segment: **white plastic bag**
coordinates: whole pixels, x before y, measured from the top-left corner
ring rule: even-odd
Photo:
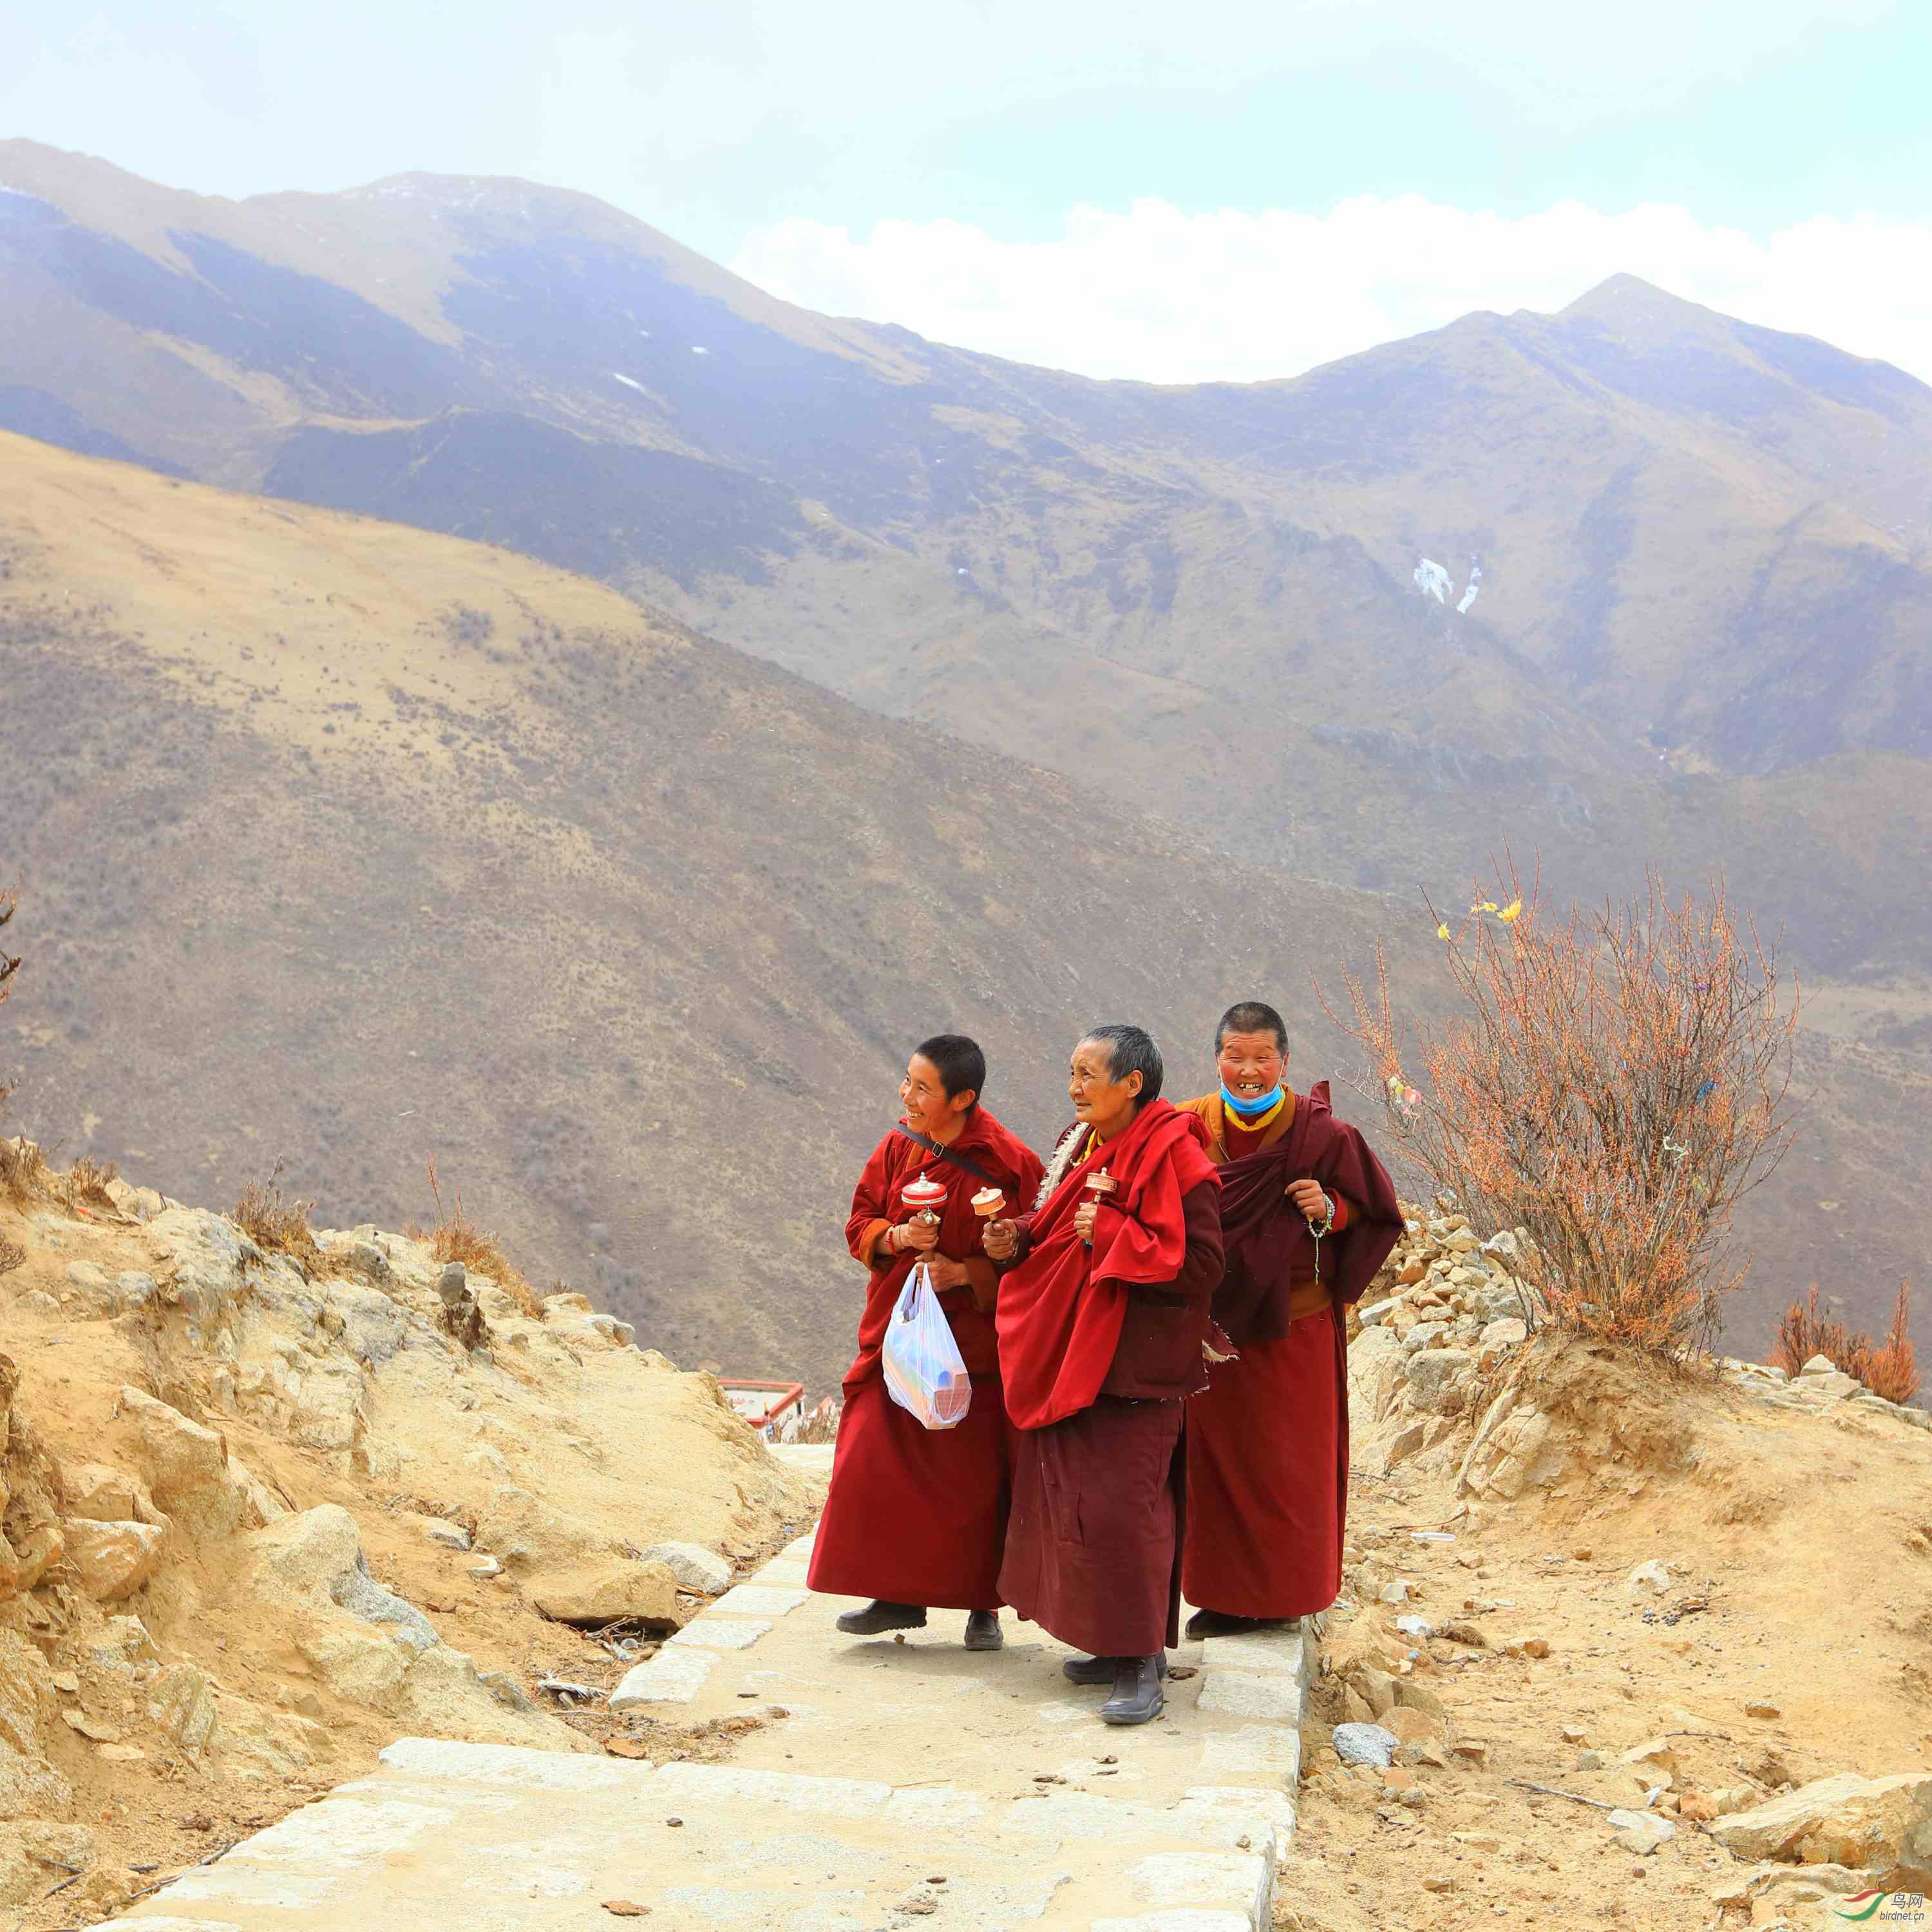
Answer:
[[[882,1371],[892,1399],[930,1430],[951,1430],[964,1419],[970,1404],[971,1383],[926,1264],[916,1264],[902,1290],[889,1324],[882,1348]]]

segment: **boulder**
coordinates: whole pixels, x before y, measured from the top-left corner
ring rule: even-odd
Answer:
[[[1462,1492],[1500,1500],[1513,1500],[1526,1488],[1544,1486],[1559,1480],[1568,1460],[1560,1442],[1552,1442],[1552,1423],[1521,1390],[1504,1390],[1484,1413],[1459,1468],[1458,1486]]]
[[[531,1593],[542,1612],[560,1622],[596,1626],[623,1619],[635,1619],[658,1629],[675,1628],[681,1621],[677,1601],[678,1582],[670,1570],[659,1563],[638,1562],[618,1557],[602,1565],[546,1574],[531,1586]]]
[[[1441,1719],[1412,1706],[1398,1705],[1387,1710],[1378,1720],[1382,1726],[1404,1744],[1441,1740],[1443,1727]]]
[[[338,1505],[326,1504],[285,1516],[257,1532],[250,1540],[256,1588],[318,1610],[331,1604],[362,1623],[377,1626],[408,1649],[422,1650],[440,1640],[424,1613],[376,1583],[368,1568],[354,1517]]]
[[[1474,1385],[1475,1365],[1473,1358],[1465,1351],[1446,1348],[1430,1350],[1414,1357],[1408,1364],[1408,1394],[1412,1406],[1430,1413],[1447,1415],[1460,1413],[1467,1406]]]
[[[1708,1830],[1737,1857],[1808,1864],[1835,1864],[1865,1870],[1887,1889],[1924,1890],[1932,1886],[1932,1772],[1920,1770],[1871,1778],[1848,1772],[1812,1782],[1746,1810],[1720,1816]]]
[[[558,1511],[526,1490],[507,1485],[498,1488],[479,1518],[473,1540],[476,1548],[489,1552],[512,1573],[531,1574],[578,1570],[614,1553],[613,1540],[598,1529]]]
[[[50,1666],[39,1651],[12,1630],[0,1629],[0,1819],[19,1819],[65,1812],[72,1804],[72,1792],[65,1780],[46,1762],[41,1754],[38,1720],[44,1708],[50,1712],[53,1696]]]
[[[227,1444],[220,1432],[193,1420],[172,1406],[134,1388],[122,1386],[116,1413],[132,1426],[138,1462],[156,1504],[169,1514],[182,1517],[200,1534],[226,1534],[249,1526],[252,1517],[246,1499],[229,1480]]]
[[[150,1581],[159,1569],[169,1532],[164,1527],[130,1521],[100,1522],[75,1520],[64,1526],[66,1558],[76,1571],[82,1592],[98,1603],[117,1602],[125,1599]]]
[[[1612,1828],[1616,1842],[1627,1850],[1641,1856],[1649,1856],[1676,1836],[1676,1827],[1666,1819],[1654,1812],[1618,1809],[1608,1814],[1607,1821]]]
[[[140,1480],[117,1468],[101,1463],[86,1462],[66,1465],[59,1473],[63,1510],[69,1519],[96,1522],[152,1522],[154,1519],[154,1507]]]
[[[1400,1741],[1392,1732],[1377,1724],[1348,1723],[1336,1726],[1330,1739],[1332,1747],[1344,1765],[1366,1765],[1385,1769],[1391,1764]]]
[[[642,1552],[644,1561],[663,1564],[682,1586],[699,1594],[718,1595],[730,1586],[734,1573],[731,1564],[721,1555],[701,1544],[688,1542],[666,1542],[651,1545]]]
[[[1625,1588],[1634,1594],[1664,1594],[1672,1587],[1672,1578],[1669,1568],[1660,1561],[1652,1559],[1635,1566],[1626,1579]]]
[[[361,1281],[336,1280],[328,1286],[326,1312],[339,1324],[337,1332],[342,1346],[358,1360],[374,1369],[390,1360],[406,1344],[409,1321],[404,1310],[377,1288]],[[376,1250],[366,1250],[380,1262],[386,1279],[388,1264]]]

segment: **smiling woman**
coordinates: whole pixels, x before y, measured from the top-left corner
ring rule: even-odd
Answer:
[[[1222,1270],[1216,1180],[1198,1122],[1160,1097],[1163,1060],[1152,1036],[1136,1025],[1095,1028],[1075,1046],[1068,1076],[1075,1122],[1062,1137],[1032,1212],[988,1228],[986,1251],[1010,1270],[1002,1283],[996,1318],[1010,1413],[1020,1433],[1015,1453],[1012,1508],[999,1587],[1018,1613],[1088,1653],[1063,1666],[1073,1682],[1112,1687],[1099,1715],[1110,1724],[1150,1722],[1163,1708],[1166,1646],[1177,1641],[1180,1546],[1184,1520],[1181,1401],[1201,1385],[1208,1302]]]
[[[1009,1433],[992,1312],[997,1280],[981,1245],[986,1219],[974,1196],[992,1189],[1010,1202],[1030,1200],[1042,1177],[1040,1160],[980,1104],[986,1069],[982,1049],[964,1035],[940,1034],[925,1040],[910,1056],[899,1090],[900,1120],[875,1148],[856,1190],[847,1228],[848,1244],[868,1270],[856,1358],[847,1374],[831,1488],[815,1544],[808,1583],[815,1592],[872,1599],[837,1620],[845,1634],[863,1636],[925,1625],[931,1608],[966,1610],[965,1646],[976,1650],[1000,1648],[998,1575],[1011,1492]],[[880,1369],[883,1340],[903,1288],[917,1266],[927,1270],[972,1384],[965,1419],[945,1432],[929,1431],[890,1399]]]

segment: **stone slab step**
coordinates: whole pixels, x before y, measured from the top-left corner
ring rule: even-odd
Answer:
[[[1107,1928],[1107,1932],[1257,1932],[1268,1926],[1277,1847],[1268,1792],[1202,1787],[1172,1809],[1069,1791],[1002,1802],[966,1789],[674,1762],[656,1766],[605,1757],[406,1738],[386,1750],[377,1774],[340,1787],[142,1904],[119,1923],[136,1932],[416,1932],[458,1924],[484,1932],[552,1932],[602,1924],[602,1902],[623,1898],[650,1907],[652,1925],[674,1932],[716,1927],[765,1932],[876,1932],[921,1919],[934,1932],[994,1932],[1006,1927]]]

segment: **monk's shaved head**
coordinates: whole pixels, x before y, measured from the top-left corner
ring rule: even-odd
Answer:
[[[1144,1029],[1131,1024],[1112,1024],[1090,1028],[1081,1042],[1095,1042],[1107,1046],[1112,1078],[1118,1082],[1138,1071],[1143,1078],[1137,1099],[1142,1105],[1160,1096],[1164,1078],[1163,1060],[1156,1042]]]
[[[1288,1045],[1285,1024],[1276,1010],[1262,1002],[1250,1000],[1239,1002],[1230,1007],[1221,1017],[1216,1030],[1214,1045],[1217,1054],[1228,1034],[1247,1034],[1271,1031],[1282,1054],[1286,1055]]]

